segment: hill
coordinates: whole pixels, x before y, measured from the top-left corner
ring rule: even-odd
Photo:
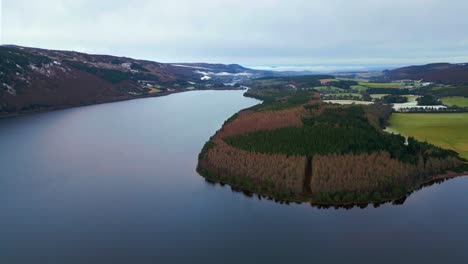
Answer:
[[[404,79],[419,80],[423,80],[427,82],[434,82],[443,84],[458,85],[464,85],[468,84],[468,63],[461,64],[439,63],[430,64],[418,66],[412,66],[400,68],[388,71],[384,71],[384,75],[383,78],[387,80],[400,80]]]
[[[248,79],[269,76],[271,72],[253,70],[237,65],[209,64],[205,63],[186,63],[174,64],[105,55],[94,55],[71,51],[62,51],[10,46],[0,46],[0,117],[61,108],[151,96],[157,96],[194,89],[233,89],[227,85]]]

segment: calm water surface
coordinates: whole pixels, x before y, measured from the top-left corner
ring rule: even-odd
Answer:
[[[207,184],[196,172],[197,156],[202,146],[227,118],[239,110],[257,104],[256,100],[242,97],[242,91],[197,91],[163,97],[120,102],[0,120],[0,263],[303,263],[468,263],[468,178],[460,178],[427,188],[410,196],[404,205],[397,206],[389,204],[376,208],[343,210],[313,208],[309,205],[283,205],[233,192],[230,188]]]

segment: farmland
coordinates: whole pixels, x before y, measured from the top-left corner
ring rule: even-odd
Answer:
[[[427,114],[405,114],[400,113],[396,114],[393,114],[390,120],[390,130],[398,132],[405,136],[412,136],[419,140],[426,141],[444,148],[448,148],[457,151],[460,155],[466,159],[468,159],[468,132],[468,113]]]
[[[402,84],[398,83],[382,83],[364,82],[359,82],[359,86],[361,86],[371,88],[402,88]]]
[[[368,87],[359,85],[354,85],[356,86],[351,86],[351,89],[355,91],[359,91],[360,92],[365,91],[369,88]]]
[[[324,100],[325,103],[330,103],[334,104],[347,105],[356,104],[365,105],[369,105],[373,103],[368,101],[350,100]]]
[[[446,97],[442,98],[442,101],[445,105],[450,106],[467,107],[468,107],[468,98],[466,97],[456,96],[458,97]]]
[[[370,98],[376,99],[380,99],[388,95],[389,94],[374,94],[370,95],[372,97]]]

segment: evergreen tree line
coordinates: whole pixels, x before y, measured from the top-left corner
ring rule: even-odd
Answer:
[[[444,108],[440,108],[430,107],[431,106],[423,108],[419,107],[413,107],[401,108],[397,111],[399,112],[412,113],[461,113],[468,112],[468,107],[461,107],[453,106]]]
[[[397,95],[387,95],[383,97],[377,100],[380,101],[383,103],[387,104],[404,103],[408,102],[408,98],[403,96]]]
[[[437,105],[442,105],[442,102],[437,98],[433,96],[429,95],[425,95],[417,99],[418,105],[422,106]]]
[[[262,103],[257,105],[250,108],[251,110],[260,111],[277,111],[295,107],[306,104],[310,100],[314,98],[316,92],[310,91],[299,90],[291,89],[249,89],[243,96],[254,98],[264,101]]]
[[[304,126],[287,127],[269,130],[256,130],[252,132],[224,138],[225,142],[237,148],[252,152],[305,156],[336,154],[362,154],[383,151],[390,153],[391,157],[406,163],[416,164],[419,153],[427,159],[434,155],[444,158],[450,156],[458,157],[455,152],[439,148],[427,143],[420,142],[410,138],[405,146],[405,138],[399,135],[385,133],[373,126],[364,107],[358,106],[345,108],[329,108],[317,115],[306,117],[302,120]],[[378,118],[378,126],[385,122],[386,112],[380,116],[374,113],[373,119]]]
[[[356,86],[360,84],[356,81],[348,80],[340,80],[332,83],[332,86],[343,89],[347,90],[351,89],[351,86]]]
[[[329,94],[327,95],[323,95],[322,98],[324,100],[347,100],[362,101],[363,99],[360,95],[344,94]]]
[[[367,91],[367,93],[372,94],[384,94],[403,95],[408,95],[410,94],[410,90],[405,88],[406,89],[390,88],[369,88]]]

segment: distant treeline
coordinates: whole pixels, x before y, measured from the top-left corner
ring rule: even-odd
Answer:
[[[263,103],[250,108],[257,111],[269,111],[286,109],[291,108],[305,104],[310,100],[317,96],[313,91],[290,89],[249,89],[243,96],[254,98],[263,101]]]
[[[390,104],[404,103],[408,102],[408,98],[403,96],[397,95],[391,94],[393,95],[388,95],[383,97],[379,99],[377,99],[383,103],[388,104]]]
[[[369,88],[367,91],[367,93],[372,94],[383,94],[402,95],[408,95],[410,94],[410,90],[405,88],[406,89],[388,88]]]
[[[358,95],[358,96],[350,94],[329,94],[327,95],[322,95],[322,99],[325,100],[350,100],[359,101],[363,100],[362,96]]]
[[[356,86],[360,84],[356,81],[348,80],[340,80],[332,83],[332,86],[335,87],[347,90],[351,89],[351,86]]]
[[[429,95],[425,95],[425,96],[420,97],[416,99],[418,103],[418,105],[423,106],[440,105],[443,103],[437,98],[433,96]]]
[[[459,96],[464,97],[468,97],[468,85],[463,85],[465,86],[433,86],[423,87],[413,90],[412,93],[414,94],[423,96],[428,95],[440,98],[445,97]]]
[[[412,113],[461,113],[468,112],[468,107],[460,107],[454,106],[443,108],[437,108],[428,106],[428,107],[423,108],[419,107],[413,107],[401,108],[397,111],[399,112]]]
[[[257,80],[278,80],[287,81],[306,82],[312,82],[319,81],[319,83],[321,79],[335,79],[335,77],[331,75],[301,75],[297,76],[289,76],[269,77],[264,77],[256,79]]]

